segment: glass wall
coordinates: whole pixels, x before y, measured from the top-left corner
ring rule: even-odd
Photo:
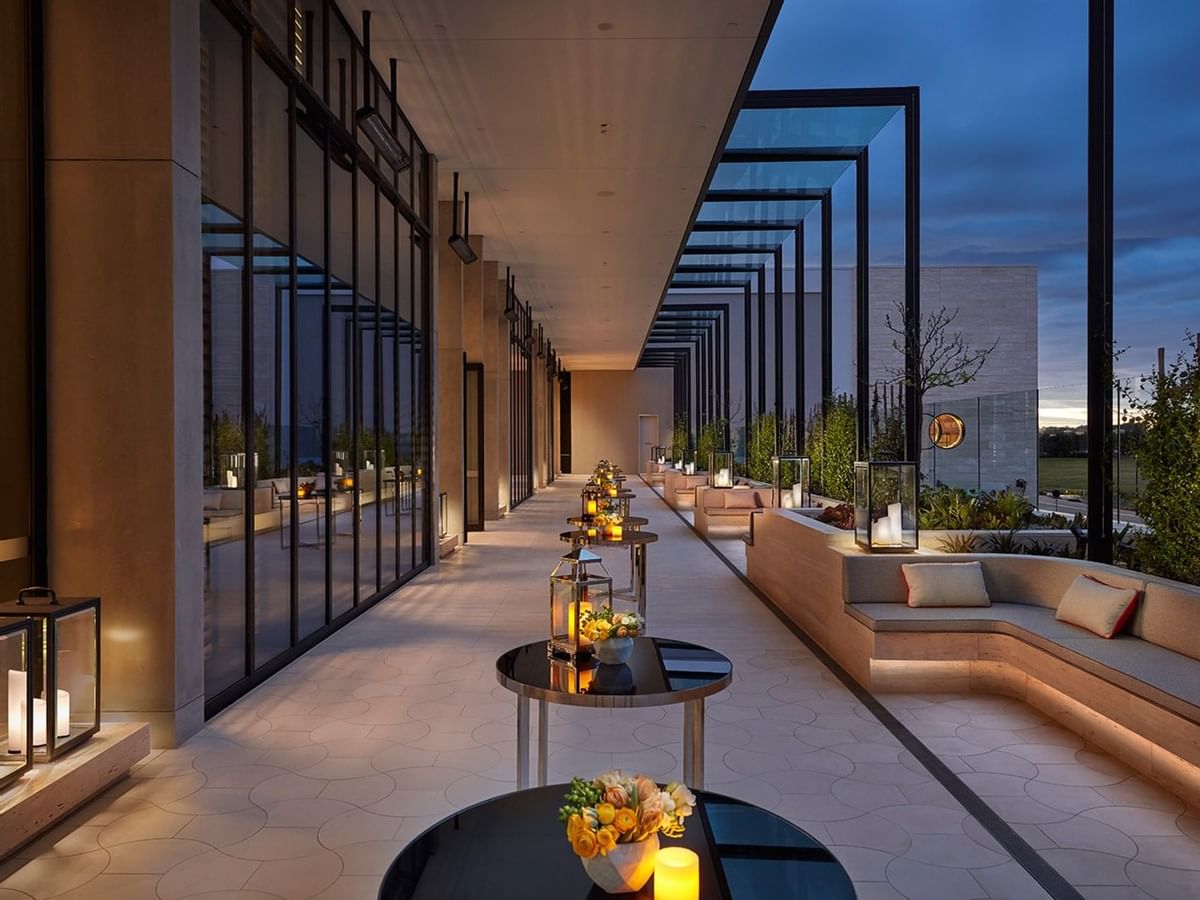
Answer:
[[[510,508],[515,508],[531,496],[534,490],[533,458],[532,347],[533,340],[531,311],[513,296],[512,301],[516,314],[510,323]]]
[[[421,486],[427,469],[429,405],[421,334],[428,302],[423,245],[429,224],[407,201],[427,196],[428,187],[415,182],[414,165],[395,173],[353,127],[355,110],[370,102],[426,173],[426,154],[375,72],[362,73],[362,48],[332,2],[299,2],[289,17],[286,3],[254,3],[255,25],[227,20],[214,0],[203,0],[202,8],[202,205],[204,265],[204,518],[207,711],[213,713],[429,563],[422,537],[429,527]]]

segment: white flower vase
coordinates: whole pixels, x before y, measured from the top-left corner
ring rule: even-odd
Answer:
[[[659,848],[659,837],[656,831],[643,841],[617,844],[606,856],[597,855],[590,859],[580,859],[585,871],[594,883],[604,891],[611,894],[639,892],[653,874],[655,858]]]
[[[633,646],[633,637],[615,637],[593,642],[593,653],[600,662],[609,665],[620,665],[627,661],[632,652]]]

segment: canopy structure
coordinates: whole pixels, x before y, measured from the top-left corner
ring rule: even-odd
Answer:
[[[676,366],[677,415],[685,416],[691,433],[713,420],[730,420],[729,349],[732,338],[733,303],[741,302],[740,328],[744,355],[744,440],[748,442],[751,416],[772,411],[780,422],[785,410],[785,343],[791,347],[797,434],[804,434],[806,349],[805,318],[805,244],[809,219],[815,219],[820,261],[820,391],[823,401],[833,395],[832,190],[853,169],[856,190],[855,249],[856,394],[860,456],[869,442],[869,146],[898,114],[904,118],[905,224],[905,319],[910,335],[919,319],[919,157],[919,90],[915,87],[893,88],[750,91],[732,121],[713,163],[642,351],[641,366]],[[919,405],[910,386],[906,402],[908,458],[919,458]],[[794,261],[792,333],[785,336],[784,268],[787,256]],[[768,329],[773,341],[773,405],[768,411]],[[906,352],[909,382],[915,384],[917,351],[912,338]],[[712,290],[712,303],[681,302],[680,293],[694,294]],[[680,314],[690,315],[687,328],[680,328]],[[696,305],[713,309],[699,316]]]

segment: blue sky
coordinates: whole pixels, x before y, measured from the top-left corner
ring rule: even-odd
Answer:
[[[900,85],[921,86],[922,184],[922,262],[929,265],[1035,263],[1039,268],[1040,383],[1043,424],[1082,421],[1085,372],[1087,0],[786,0],[754,81],[755,89]],[[1159,345],[1172,357],[1182,346],[1185,329],[1200,329],[1200,0],[1116,0],[1115,297],[1116,343],[1127,349],[1119,369],[1127,377],[1151,371]],[[900,261],[902,178],[898,121],[872,147],[872,263]]]

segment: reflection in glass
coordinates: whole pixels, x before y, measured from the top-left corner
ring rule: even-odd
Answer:
[[[378,586],[379,528],[378,480],[379,468],[379,433],[377,427],[378,371],[378,320],[375,300],[378,295],[377,192],[372,182],[363,176],[357,179],[358,195],[357,273],[358,277],[357,345],[360,364],[357,415],[359,425],[354,477],[354,488],[358,514],[358,602],[363,602],[376,593]]]
[[[205,691],[211,697],[246,675],[245,640],[246,631],[245,508],[245,435],[242,398],[242,301],[245,234],[242,218],[242,39],[208,1],[201,6],[202,182],[202,238],[204,258],[203,322],[205,357],[203,392],[204,413],[203,520],[205,605]]]

